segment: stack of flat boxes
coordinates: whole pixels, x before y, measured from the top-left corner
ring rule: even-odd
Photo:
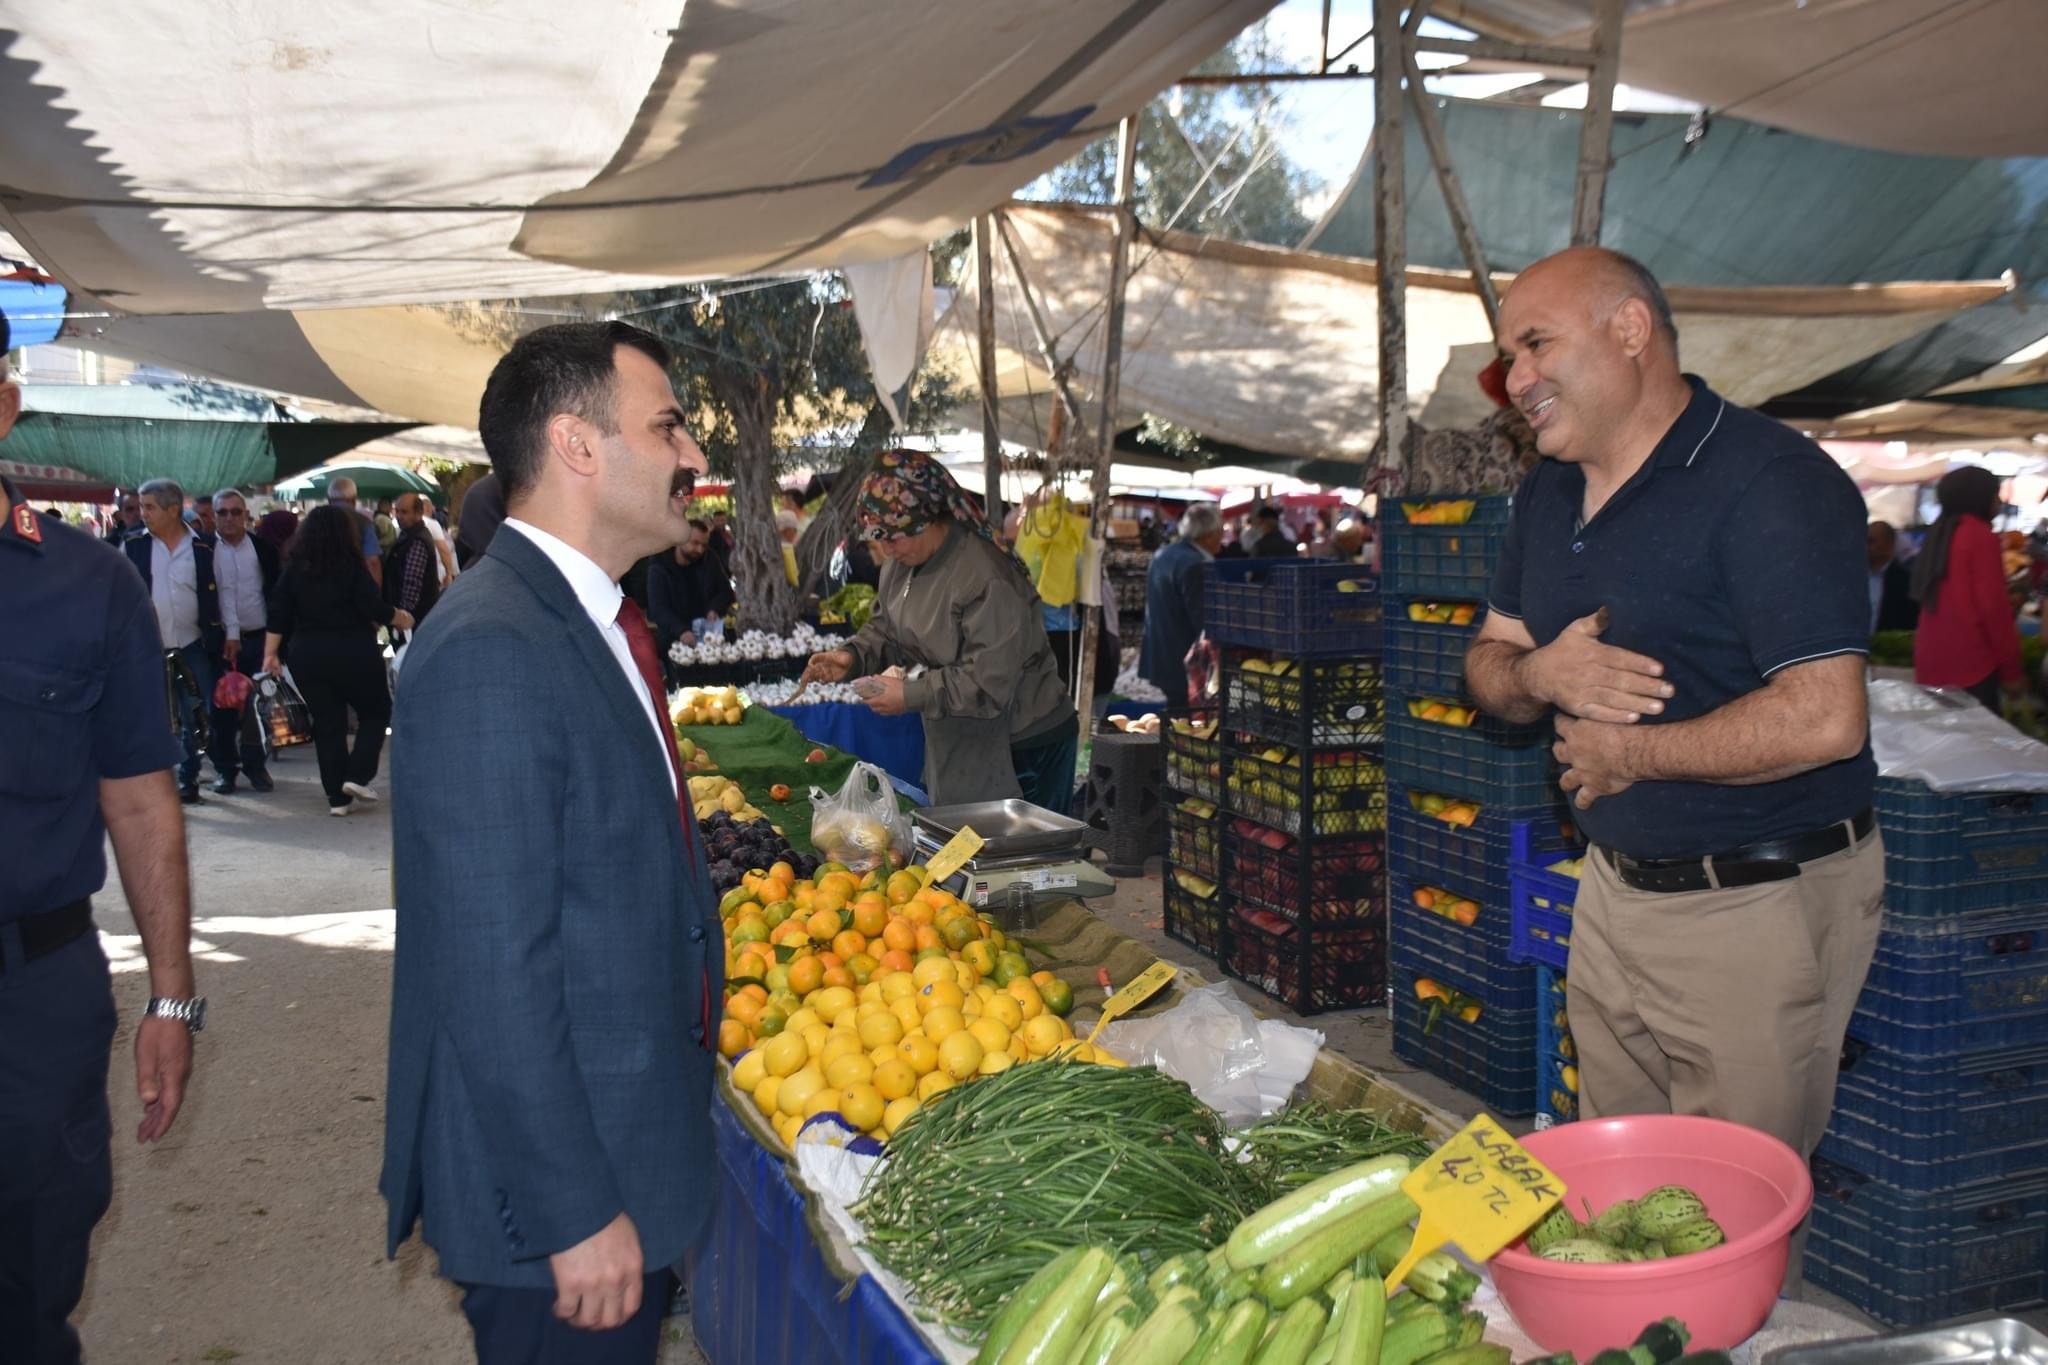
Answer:
[[[2016,1310],[2048,1302],[2048,794],[1937,794],[1920,783],[1880,778],[1876,806],[1886,849],[1886,925],[1845,1043],[1833,1118],[1814,1161],[1816,1196],[1806,1264],[1807,1278],[1891,1325],[1916,1325],[1991,1309]]]
[[[1538,999],[1531,969],[1510,959],[1509,867],[1514,825],[1529,820],[1543,832],[1538,845],[1564,847],[1568,825],[1556,790],[1546,728],[1512,726],[1484,714],[1462,725],[1457,713],[1471,711],[1463,675],[1463,655],[1478,627],[1509,516],[1507,497],[1481,497],[1463,525],[1411,523],[1402,502],[1390,503],[1382,520],[1390,888],[1390,1007],[1397,1055],[1478,1095],[1496,1115],[1530,1115],[1535,1094]],[[1481,1005],[1476,1022],[1417,996],[1417,981],[1428,981]],[[1454,906],[1469,925],[1439,912]]]
[[[1219,647],[1223,788],[1218,825],[1223,893],[1229,906],[1220,965],[1301,1014],[1379,1003],[1386,985],[1384,712],[1378,651],[1381,609],[1376,579],[1354,565],[1299,560],[1224,562],[1210,565],[1205,594],[1206,630]]]

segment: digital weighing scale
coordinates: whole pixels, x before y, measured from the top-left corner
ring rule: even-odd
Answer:
[[[1115,879],[1090,861],[1085,824],[1016,799],[912,811],[918,861],[926,861],[965,826],[984,839],[982,849],[941,885],[970,905],[991,910],[1003,929],[1034,927],[1043,903],[1060,898],[1108,895],[1116,889]]]

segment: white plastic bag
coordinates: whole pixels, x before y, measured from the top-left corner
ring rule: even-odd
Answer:
[[[2048,791],[2048,748],[2019,732],[1968,695],[1881,678],[1868,684],[1871,743],[1881,776],[1916,779],[1941,792]]]
[[[1132,1064],[1151,1064],[1187,1083],[1199,1099],[1217,1111],[1229,1126],[1241,1127],[1277,1110],[1305,1075],[1322,1043],[1321,1034],[1258,1018],[1225,984],[1220,983],[1188,991],[1173,1008],[1148,1018],[1115,1020],[1104,1029],[1101,1045]],[[1280,1045],[1270,1053],[1266,1044],[1271,1027],[1305,1035],[1299,1047],[1288,1046],[1292,1039],[1275,1035]],[[1266,1097],[1269,1091],[1278,1097],[1270,1102]]]
[[[841,863],[853,872],[865,872],[878,867],[905,867],[914,846],[910,820],[901,809],[887,772],[873,764],[857,763],[836,794],[813,787],[810,793],[812,812],[811,842],[821,858]]]

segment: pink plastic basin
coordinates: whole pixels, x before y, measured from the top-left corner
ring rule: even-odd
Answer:
[[[1771,1313],[1786,1269],[1790,1236],[1810,1208],[1813,1190],[1808,1166],[1790,1147],[1770,1135],[1724,1120],[1689,1116],[1645,1115],[1568,1123],[1523,1137],[1523,1146],[1565,1181],[1568,1203],[1583,1222],[1585,1199],[1597,1210],[1669,1183],[1695,1190],[1728,1237],[1723,1245],[1708,1251],[1663,1260],[1610,1266],[1546,1262],[1516,1244],[1490,1262],[1493,1280],[1521,1328],[1548,1352],[1571,1351],[1585,1360],[1603,1348],[1629,1345],[1645,1325],[1668,1315],[1682,1320],[1693,1334],[1690,1349],[1730,1349],[1755,1334]]]

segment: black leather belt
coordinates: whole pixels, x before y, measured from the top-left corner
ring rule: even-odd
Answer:
[[[1866,807],[1852,819],[1801,835],[1749,844],[1702,859],[1638,860],[1604,847],[1599,850],[1622,882],[1633,889],[1663,894],[1745,886],[1799,877],[1801,864],[1848,849],[1868,835],[1875,826],[1873,809]]]
[[[4,972],[10,965],[19,967],[54,952],[75,941],[94,928],[90,898],[83,898],[52,910],[20,918],[13,922],[18,929],[22,951],[18,960],[10,963],[3,939],[0,939],[0,972]]]

